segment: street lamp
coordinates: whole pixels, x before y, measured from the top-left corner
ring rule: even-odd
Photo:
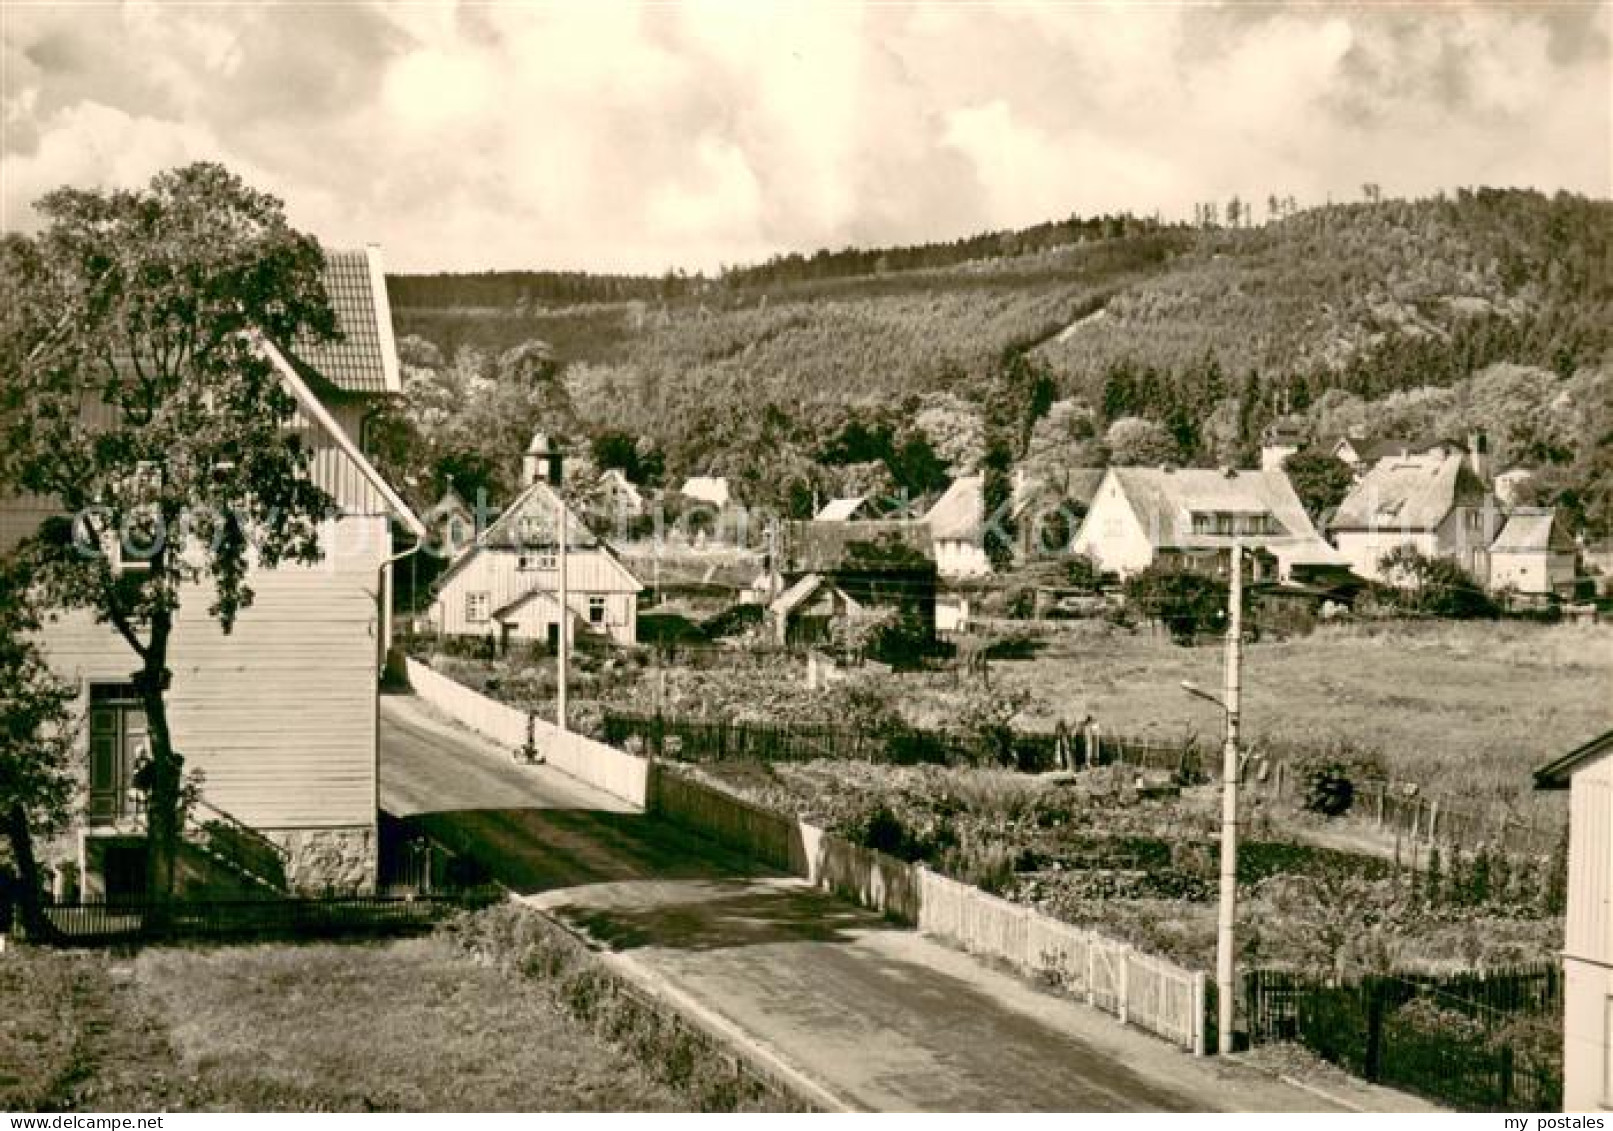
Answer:
[[[1187,680],[1180,682],[1184,692],[1217,705],[1225,715],[1225,737],[1223,751],[1223,785],[1217,949],[1217,1050],[1224,1055],[1232,1052],[1235,994],[1235,957],[1236,879],[1241,675],[1242,565],[1241,544],[1232,545],[1224,697],[1217,697]]]

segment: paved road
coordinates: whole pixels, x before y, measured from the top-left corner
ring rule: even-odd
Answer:
[[[509,887],[584,931],[617,955],[718,1015],[850,1107],[878,1110],[1310,1110],[1328,1107],[1317,1097],[1243,1068],[1193,1058],[1074,1002],[1060,1000],[790,877],[769,874],[711,844],[642,814],[555,771],[515,765],[504,751],[434,718],[413,699],[383,699],[381,776],[383,808],[457,849],[474,853]]]

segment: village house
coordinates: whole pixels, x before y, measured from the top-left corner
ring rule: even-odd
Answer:
[[[991,563],[985,551],[984,534],[985,529],[983,476],[976,474],[955,479],[926,514],[923,521],[929,532],[931,551],[938,573],[945,578],[979,577],[991,573]]]
[[[326,344],[260,345],[296,403],[295,428],[312,454],[311,477],[336,500],[340,513],[321,530],[322,563],[252,570],[253,601],[226,636],[208,610],[210,595],[200,587],[184,596],[171,641],[169,712],[174,745],[203,782],[179,865],[182,887],[365,890],[376,884],[378,679],[389,641],[392,564],[427,538],[426,528],[362,452],[357,441],[364,413],[380,399],[402,393],[390,314],[378,249],[327,253],[326,284],[342,337]],[[41,635],[51,666],[77,687],[86,806],[65,839],[44,847],[41,859],[64,885],[71,865],[85,895],[116,897],[143,892],[146,854],[144,822],[132,776],[148,745],[144,712],[130,680],[138,661],[112,629],[79,610],[47,624]],[[55,510],[48,500],[14,498],[0,504],[0,551],[12,548]],[[234,852],[220,852],[221,840],[199,835],[207,823],[232,827]],[[413,540],[396,553],[394,523]]]
[[[1613,1112],[1613,731],[1608,731],[1535,772],[1537,789],[1568,789],[1570,819],[1567,903],[1563,950],[1564,1012],[1563,1109],[1569,1112]]]
[[[474,511],[450,482],[440,498],[420,515],[429,535],[429,551],[440,558],[451,561],[470,548],[475,542],[478,532],[478,525]]]
[[[1261,471],[1280,471],[1287,458],[1297,453],[1307,445],[1308,427],[1302,417],[1290,415],[1278,418],[1268,425],[1262,436],[1261,459]]]
[[[837,627],[863,615],[864,608],[825,575],[810,573],[799,578],[767,606],[767,618],[775,643],[781,646],[814,646],[828,643],[834,638]]]
[[[1287,579],[1298,566],[1339,564],[1343,559],[1318,535],[1286,475],[1280,471],[1149,468],[1110,468],[1104,476],[1072,548],[1094,559],[1100,569],[1129,576],[1161,559],[1186,568],[1226,574],[1233,543],[1269,554],[1279,578]],[[1251,562],[1265,562],[1264,555],[1251,555]],[[1254,581],[1270,580],[1258,571]]]
[[[1368,580],[1382,580],[1381,558],[1399,546],[1412,546],[1426,556],[1451,559],[1483,584],[1489,573],[1489,551],[1504,517],[1473,456],[1437,448],[1420,454],[1392,456],[1380,461],[1365,474],[1338,507],[1329,524],[1328,533],[1355,573]]]
[[[1502,506],[1509,507],[1524,505],[1528,485],[1536,474],[1535,470],[1523,467],[1515,467],[1494,476],[1493,489]]]
[[[616,520],[633,519],[640,517],[647,511],[647,502],[641,489],[629,480],[620,468],[609,468],[601,474],[593,489],[593,504],[599,512]]]
[[[588,633],[624,645],[636,644],[638,596],[645,588],[608,545],[595,534],[559,493],[560,454],[542,432],[536,435],[523,460],[523,490],[440,578],[427,617],[431,630],[443,636],[487,638],[501,649],[513,642],[545,642],[558,647],[562,611],[559,597],[561,561],[566,564],[566,607],[572,619],[572,641]],[[563,508],[565,554],[560,553]]]
[[[801,592],[789,606],[791,616],[807,596],[822,600],[826,584],[850,601],[844,608],[872,614],[885,610],[916,619],[933,629],[938,572],[929,555],[930,538],[923,524],[899,519],[861,522],[799,522],[786,525],[780,571],[785,587],[773,605],[783,600],[802,579],[815,574],[824,584]]]
[[[1454,455],[1466,454],[1467,448],[1453,441],[1439,440],[1368,439],[1352,435],[1332,435],[1320,439],[1312,446],[1313,450],[1334,456],[1349,466],[1358,480],[1383,460],[1393,458],[1403,459],[1421,456],[1436,456],[1442,458]]]
[[[1504,524],[1489,549],[1489,587],[1495,590],[1511,590],[1521,594],[1572,596],[1576,579],[1577,545],[1558,518],[1554,508],[1520,508],[1509,510]]]

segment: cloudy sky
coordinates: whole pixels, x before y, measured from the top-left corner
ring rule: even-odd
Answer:
[[[1401,196],[1482,183],[1610,195],[1610,11],[1608,4],[1187,5],[1066,3],[898,4],[724,2],[400,4],[30,4],[3,0],[0,227],[28,229],[33,199],[56,184],[135,184],[165,165],[215,158],[285,199],[293,222],[335,245],[381,242],[393,269],[569,268],[650,271],[756,261],[780,251],[939,239],[1062,216],[1120,210],[1187,218],[1197,200],[1293,195],[1302,203],[1358,198],[1364,181]]]

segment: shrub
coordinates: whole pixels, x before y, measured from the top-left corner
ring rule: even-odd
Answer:
[[[1176,642],[1189,645],[1201,634],[1215,630],[1223,620],[1227,601],[1227,585],[1220,579],[1160,562],[1156,563],[1127,579],[1124,589],[1127,601],[1140,615],[1163,623]]]
[[[1306,773],[1303,800],[1304,809],[1330,818],[1342,816],[1352,808],[1355,794],[1355,787],[1347,768],[1341,762],[1331,761],[1309,769]]]
[[[1473,576],[1449,559],[1427,556],[1412,545],[1401,545],[1384,555],[1378,562],[1383,575],[1392,581],[1392,602],[1401,610],[1454,619],[1493,618],[1499,615],[1498,607]]]
[[[911,841],[908,831],[900,817],[886,805],[882,804],[864,816],[850,832],[853,839],[865,847],[907,860]]]

